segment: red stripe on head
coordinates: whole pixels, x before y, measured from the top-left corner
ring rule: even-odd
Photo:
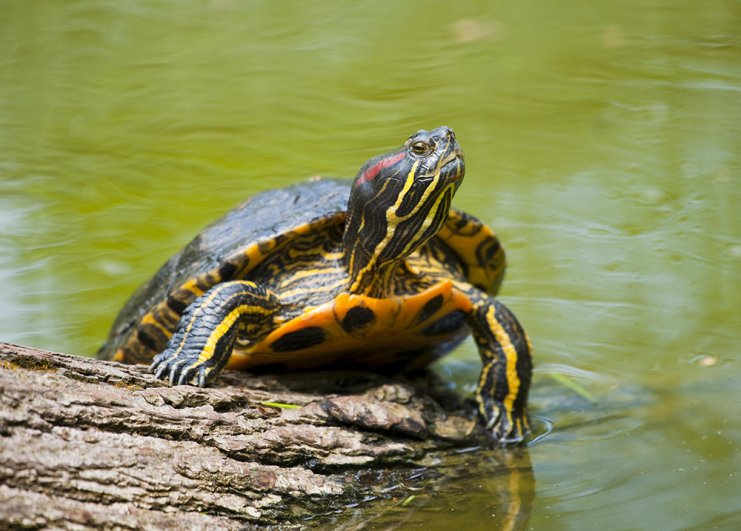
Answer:
[[[361,184],[376,178],[380,171],[398,162],[405,157],[405,152],[402,152],[383,159],[366,169],[356,180],[356,184]]]

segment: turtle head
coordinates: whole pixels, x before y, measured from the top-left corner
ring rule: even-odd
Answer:
[[[453,196],[463,178],[465,170],[463,153],[451,128],[443,126],[431,131],[421,130],[411,136],[400,149],[375,157],[365,163],[354,180],[348,205],[348,214],[344,232],[345,260],[351,279],[350,291],[378,297],[388,294],[390,276],[395,267],[438,232],[447,218]]]

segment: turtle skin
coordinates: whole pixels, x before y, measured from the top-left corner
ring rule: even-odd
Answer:
[[[120,312],[98,357],[130,363],[151,363],[156,375],[175,384],[207,385],[223,369],[299,370],[325,368],[404,371],[425,366],[453,348],[471,332],[484,363],[476,394],[482,418],[496,440],[505,443],[520,443],[530,431],[526,408],[532,369],[531,346],[526,333],[514,315],[495,297],[505,272],[505,254],[494,232],[476,218],[449,205],[463,174],[462,155],[451,129],[441,128],[431,132],[420,131],[400,150],[369,160],[354,181],[347,179],[318,179],[256,194],[207,227],[135,293]],[[431,158],[437,153],[437,167],[426,174]],[[391,257],[385,264],[371,264],[385,253]],[[440,183],[437,198],[428,191]],[[424,150],[423,140],[439,151]],[[372,212],[372,200],[384,201]],[[389,181],[400,187],[391,193]],[[371,196],[357,198],[371,189]],[[403,171],[394,168],[404,162]]]

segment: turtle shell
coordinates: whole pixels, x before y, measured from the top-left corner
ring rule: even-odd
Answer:
[[[138,289],[125,305],[114,322],[107,341],[98,353],[98,358],[137,363],[148,363],[154,354],[163,349],[185,308],[201,295],[220,282],[244,278],[267,257],[302,235],[344,223],[352,179],[317,179],[284,188],[271,190],[256,194],[208,226],[181,251],[168,260],[152,278]],[[483,290],[495,294],[502,280],[505,264],[503,251],[492,231],[474,217],[453,208],[445,225],[437,235],[460,260],[465,269],[467,280]]]

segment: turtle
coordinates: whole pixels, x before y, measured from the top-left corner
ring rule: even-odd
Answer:
[[[505,253],[495,233],[477,218],[450,205],[465,175],[464,154],[451,127],[414,132],[401,147],[368,160],[353,179],[316,179],[256,194],[204,229],[131,297],[116,319],[98,357],[129,363],[150,363],[155,376],[176,385],[209,385],[223,368],[274,371],[319,369],[370,370],[394,373],[422,368],[451,350],[472,333],[483,365],[475,394],[478,411],[488,433],[501,444],[521,443],[530,432],[527,404],[532,372],[532,348],[527,334],[512,312],[496,298],[505,270]]]

